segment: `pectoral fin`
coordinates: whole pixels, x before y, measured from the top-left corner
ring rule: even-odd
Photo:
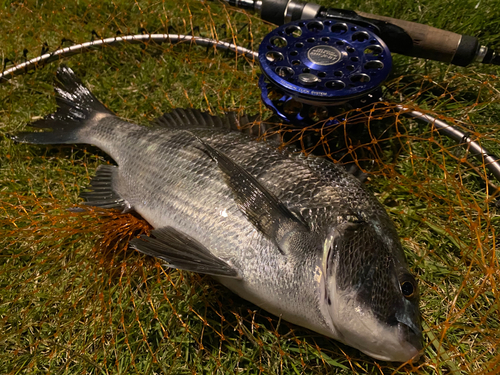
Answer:
[[[199,138],[212,160],[216,161],[221,170],[226,176],[226,181],[233,192],[237,203],[242,211],[257,229],[277,244],[282,253],[286,253],[285,249],[288,247],[287,241],[291,233],[304,232],[309,234],[309,229],[306,223],[299,215],[292,212],[273,194],[269,191],[254,177],[244,169],[223,153],[217,150]]]
[[[140,236],[142,237],[134,239],[129,243],[131,247],[143,253],[163,260],[167,262],[169,267],[210,275],[235,278],[239,278],[238,271],[221,259],[213,255],[210,251],[197,241],[191,237],[171,227],[163,227],[165,228],[155,229],[150,233],[155,237]]]

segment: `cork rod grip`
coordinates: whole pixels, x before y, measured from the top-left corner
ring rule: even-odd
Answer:
[[[413,41],[413,46],[402,46],[406,55],[434,60],[449,63],[456,63],[456,54],[462,41],[463,36],[459,34],[443,30],[429,26],[413,22],[396,19],[390,17],[382,16],[356,11],[357,15],[370,19],[374,19],[390,23],[404,29]],[[470,52],[472,61],[477,50],[473,45],[474,51]],[[473,61],[462,62],[465,65]]]

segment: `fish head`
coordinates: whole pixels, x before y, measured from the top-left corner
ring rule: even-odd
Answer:
[[[381,230],[384,226],[376,223],[345,221],[331,230],[323,244],[320,272],[322,280],[319,284],[321,309],[334,338],[379,360],[405,362],[418,360],[422,350],[422,334],[420,322],[418,284],[408,270],[402,248],[392,223],[385,223],[390,228]]]

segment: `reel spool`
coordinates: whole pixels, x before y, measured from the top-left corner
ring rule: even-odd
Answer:
[[[259,62],[263,73],[259,79],[262,101],[284,121],[299,126],[308,126],[329,118],[334,118],[340,106],[360,107],[380,100],[381,94],[380,87],[389,74],[392,66],[392,57],[386,44],[369,28],[346,22],[332,19],[314,19],[296,21],[279,27],[266,36],[259,47]],[[329,121],[338,122],[334,119]]]

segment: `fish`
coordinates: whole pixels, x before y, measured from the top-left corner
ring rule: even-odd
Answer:
[[[138,212],[153,228],[150,236],[143,235],[130,241],[131,248],[164,261],[168,267],[210,275],[239,296],[283,319],[344,343],[378,360],[401,362],[417,361],[422,353],[423,343],[419,306],[419,289],[415,277],[410,273],[396,228],[382,205],[366,187],[340,165],[321,157],[307,156],[292,148],[282,147],[275,141],[259,141],[239,130],[249,119],[231,112],[218,117],[195,109],[175,109],[155,120],[151,126],[142,126],[120,119],[97,99],[69,67],[62,65],[58,68],[55,88],[58,110],[29,125],[45,131],[19,132],[12,137],[16,142],[38,144],[91,144],[101,149],[115,161],[117,165],[100,165],[87,190],[81,194],[88,206]]]

